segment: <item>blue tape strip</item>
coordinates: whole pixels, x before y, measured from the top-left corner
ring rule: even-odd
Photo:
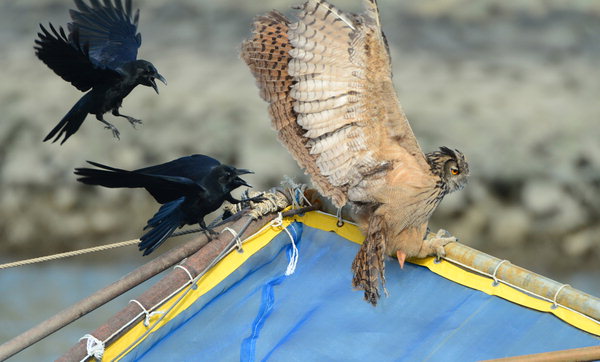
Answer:
[[[273,278],[262,287],[262,292],[261,303],[257,315],[252,324],[252,330],[251,335],[242,341],[240,355],[240,361],[254,362],[256,353],[256,344],[262,329],[265,323],[272,311],[275,303],[275,297],[274,288],[288,278],[284,275],[285,269],[281,275]],[[299,247],[300,237],[302,233],[303,224],[295,222],[288,226],[288,230],[291,234],[297,247]],[[291,259],[292,253],[292,248],[291,243],[286,247],[286,254],[289,260]]]

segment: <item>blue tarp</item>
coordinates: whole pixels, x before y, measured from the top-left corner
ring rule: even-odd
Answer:
[[[289,276],[284,275],[292,251],[288,235],[282,231],[271,243],[254,255],[241,267],[175,319],[141,343],[124,360],[164,361],[325,361],[332,360],[355,361],[471,361],[597,345],[600,341],[595,337],[571,326],[552,315],[522,307],[500,298],[453,283],[420,266],[408,263],[402,271],[395,260],[389,259],[386,264],[388,297],[383,297],[376,308],[363,301],[362,292],[352,290],[350,265],[359,247],[335,234],[295,223],[288,228],[294,236],[299,249],[299,259],[295,273]]]

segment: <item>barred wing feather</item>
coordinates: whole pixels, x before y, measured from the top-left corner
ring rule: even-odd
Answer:
[[[420,166],[427,170],[427,163],[397,99],[392,83],[389,57],[385,40],[379,26],[379,17],[375,0],[364,0],[367,12],[360,16],[344,12],[323,0],[309,0],[300,7],[296,22],[292,23],[280,14],[273,12],[257,19],[254,24],[254,37],[242,45],[242,56],[255,75],[262,97],[270,103],[270,112],[274,127],[279,131],[279,138],[311,176],[313,181],[323,194],[330,197],[338,207],[349,201],[373,201],[364,193],[353,189],[367,189],[371,183],[381,183],[382,170],[389,166],[389,157],[383,151],[390,142],[397,143],[415,157]],[[354,200],[351,195],[361,195],[361,200]]]

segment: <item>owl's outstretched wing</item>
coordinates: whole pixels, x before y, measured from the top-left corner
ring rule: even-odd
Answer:
[[[385,39],[380,28],[377,6],[375,0],[364,0],[367,10],[363,15],[345,13],[323,0],[308,0],[299,10],[297,22],[292,23],[279,13],[272,12],[255,20],[252,38],[242,44],[242,56],[255,76],[262,96],[270,105],[269,109],[274,126],[279,133],[279,137],[299,163],[310,174],[315,185],[339,207],[349,200],[348,191],[369,180],[393,162],[385,151],[391,143],[404,148],[424,170],[428,165],[397,99],[392,83],[390,62]]]

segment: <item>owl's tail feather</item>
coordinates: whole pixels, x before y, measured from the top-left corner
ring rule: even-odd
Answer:
[[[385,269],[384,259],[385,253],[385,243],[383,225],[383,219],[379,216],[373,215],[370,220],[368,234],[352,264],[352,269],[354,274],[352,282],[354,288],[364,290],[364,299],[375,307],[380,297],[380,293],[379,288],[380,282],[385,292],[385,277],[384,273]]]

